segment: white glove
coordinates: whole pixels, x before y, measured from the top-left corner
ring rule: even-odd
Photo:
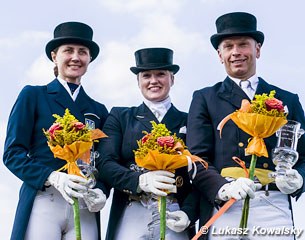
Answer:
[[[176,186],[173,184],[175,183],[174,174],[170,172],[162,170],[157,170],[159,171],[151,171],[140,175],[139,178],[139,188],[145,192],[150,192],[155,194],[159,196],[165,196],[168,194],[164,191],[176,192]]]
[[[287,176],[283,177],[276,177],[275,180],[276,185],[281,192],[285,194],[290,194],[296,191],[302,187],[303,185],[303,180],[302,176],[298,173],[298,171],[294,169],[289,169],[291,170],[287,170],[286,173]]]
[[[189,225],[190,223],[190,221],[186,213],[180,210],[172,212],[167,211],[166,218],[166,224],[168,228],[175,232],[180,232],[184,231]]]
[[[255,198],[255,191],[260,189],[263,186],[259,183],[255,183],[251,180],[247,178],[238,178],[238,179],[229,183],[224,184],[219,190],[218,193],[217,198],[223,201],[227,201],[232,198],[234,198],[237,200],[246,199],[247,195],[251,198]]]
[[[66,201],[71,204],[75,203],[74,202],[72,198],[72,197],[81,198],[84,196],[81,192],[87,191],[86,183],[87,184],[89,184],[87,180],[81,177],[75,175],[65,174],[67,173],[53,171],[49,176],[47,180],[46,185],[50,184],[51,185],[55,187],[61,194]]]
[[[88,189],[88,192],[84,193],[83,196],[84,201],[86,204],[90,212],[98,212],[105,206],[106,200],[106,196],[101,189],[97,188],[95,189]]]

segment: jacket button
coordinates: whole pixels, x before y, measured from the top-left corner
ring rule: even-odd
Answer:
[[[240,142],[238,144],[239,147],[243,147],[244,145],[244,143]]]
[[[267,169],[269,165],[267,164],[269,163],[263,163],[263,168]]]

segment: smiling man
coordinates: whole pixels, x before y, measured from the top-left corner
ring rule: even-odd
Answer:
[[[207,171],[198,164],[198,171],[193,183],[208,200],[202,204],[202,209],[222,203],[233,197],[238,200],[244,199],[247,195],[252,198],[251,203],[248,224],[250,239],[270,239],[270,236],[254,236],[252,229],[258,227],[272,228],[281,227],[293,228],[293,222],[291,210],[290,197],[299,197],[304,190],[303,181],[305,174],[305,137],[301,137],[298,144],[299,160],[292,171],[288,175],[284,182],[276,180],[258,189],[254,183],[245,177],[245,173],[238,173],[240,168],[232,159],[234,155],[245,161],[248,169],[252,158],[245,155],[245,149],[251,136],[241,130],[232,122],[228,122],[222,133],[222,139],[217,128],[223,118],[240,108],[243,99],[253,100],[255,94],[267,94],[272,90],[276,91],[276,98],[282,101],[288,110],[287,119],[299,121],[304,129],[305,125],[304,112],[297,95],[284,90],[278,87],[271,85],[256,74],[256,62],[260,55],[264,39],[264,34],[257,30],[257,22],[255,16],[244,12],[234,12],[220,16],[216,21],[217,33],[211,36],[210,41],[218,54],[220,61],[224,65],[227,75],[224,81],[219,82],[212,86],[195,91],[193,97],[188,116],[188,124],[187,145],[191,153],[207,160],[210,164]],[[211,230],[221,231],[227,228],[238,228],[242,212],[242,201],[237,201],[230,209],[217,220]],[[257,162],[256,169],[262,176],[262,180],[268,180],[268,172],[276,170],[272,160],[271,150],[276,146],[277,139],[275,134],[265,139],[269,157],[260,157]],[[210,230],[209,239],[240,239],[240,236],[234,236],[226,234],[214,234]],[[207,210],[201,213],[201,224],[205,223],[209,217]],[[293,234],[280,236],[280,239],[294,239]],[[214,166],[219,173],[208,170]]]

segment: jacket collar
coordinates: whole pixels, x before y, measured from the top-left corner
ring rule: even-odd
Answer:
[[[133,114],[135,118],[139,121],[149,130],[151,129],[151,121],[155,121],[156,123],[160,123],[154,115],[144,103],[141,104],[141,105],[136,108],[135,109]],[[164,123],[169,130],[174,128],[181,124],[181,118],[178,116],[182,113],[172,105],[171,106],[165,115],[161,122],[162,123]]]
[[[48,95],[52,100],[51,108],[55,101],[58,105],[59,105],[65,110],[67,107],[73,115],[80,121],[84,122],[84,116],[82,113],[87,110],[89,106],[86,100],[90,99],[83,89],[81,86],[81,88],[75,102],[74,102],[69,94],[59,81],[56,79],[47,85],[47,91]],[[55,112],[57,111],[52,111]]]

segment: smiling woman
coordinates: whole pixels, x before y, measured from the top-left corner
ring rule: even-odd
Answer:
[[[11,237],[11,239],[44,239],[47,235],[50,240],[66,238],[67,239],[75,239],[75,235],[80,236],[80,228],[74,230],[73,211],[72,204],[79,203],[72,198],[78,198],[84,202],[84,207],[79,212],[80,216],[81,232],[85,239],[94,240],[99,239],[99,212],[103,207],[106,200],[104,192],[108,194],[109,189],[99,180],[96,188],[88,190],[90,182],[84,178],[67,173],[63,168],[65,161],[55,157],[49,148],[43,133],[43,129],[48,129],[53,121],[53,114],[62,115],[68,109],[80,121],[83,127],[87,123],[93,128],[102,128],[108,113],[104,105],[95,101],[88,96],[81,85],[81,79],[90,64],[97,56],[99,52],[99,46],[92,41],[93,31],[88,25],[78,22],[66,22],[57,26],[54,31],[54,37],[46,46],[46,53],[48,57],[55,65],[55,71],[56,79],[44,86],[27,86],[23,88],[14,105],[9,118],[5,143],[3,160],[7,168],[23,182]],[[89,114],[97,117],[89,118]],[[90,191],[94,194],[86,194]]]
[[[97,166],[102,179],[114,188],[114,192],[106,238],[108,240],[125,239],[127,235],[129,239],[160,239],[160,229],[158,209],[158,197],[167,195],[170,201],[167,205],[169,211],[173,211],[171,218],[178,221],[180,226],[168,225],[170,229],[166,229],[166,240],[187,240],[194,234],[194,225],[190,223],[187,214],[180,210],[183,206],[184,201],[193,190],[189,179],[187,167],[180,167],[174,174],[170,171],[162,170],[151,171],[136,164],[134,151],[138,148],[137,141],[143,137],[143,131],[149,132],[153,129],[150,121],[161,122],[172,133],[184,140],[186,136],[186,126],[187,114],[176,109],[172,103],[169,94],[174,78],[174,74],[178,72],[180,66],[173,64],[173,50],[165,48],[148,48],[135,51],[136,67],[129,68],[137,77],[138,83],[144,101],[137,107],[113,107],[105,123],[103,130],[109,137],[101,140],[98,150],[103,153]],[[175,185],[176,179],[179,184]]]

